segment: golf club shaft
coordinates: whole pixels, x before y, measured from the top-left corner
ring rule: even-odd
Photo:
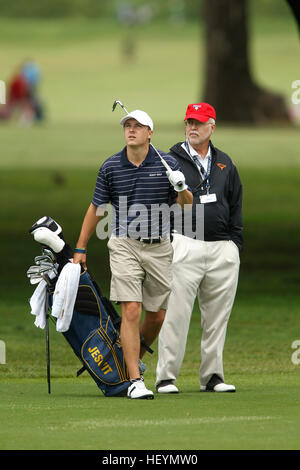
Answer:
[[[162,163],[166,169],[168,171],[172,171],[172,170],[165,160],[159,153],[156,148],[155,148],[151,142],[150,143],[151,146],[160,158]]]
[[[45,309],[46,323],[46,351],[47,373],[48,394],[51,394],[51,385],[50,364],[50,341],[49,320],[49,299],[51,282],[49,276],[45,273],[41,275],[47,284],[46,293]]]
[[[47,370],[47,378],[48,390],[48,394],[51,394],[51,384],[50,365],[50,344],[49,323],[49,315],[48,311],[49,303],[48,305],[49,299],[49,293],[47,288],[46,301],[45,309],[46,317],[46,350]]]

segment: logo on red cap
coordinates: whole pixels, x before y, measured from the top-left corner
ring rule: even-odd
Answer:
[[[190,119],[195,119],[201,122],[206,122],[211,118],[216,119],[216,114],[215,110],[212,106],[207,103],[198,103],[194,104],[189,104],[186,111],[185,120]]]

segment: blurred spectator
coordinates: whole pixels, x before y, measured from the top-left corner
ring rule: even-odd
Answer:
[[[30,110],[29,92],[26,80],[21,74],[20,68],[12,77],[8,85],[7,95],[7,100],[6,105],[0,108],[0,119],[10,119],[14,113],[14,112],[18,112],[20,115]]]
[[[132,5],[132,2],[129,0],[125,1],[123,0],[116,3],[116,11],[117,19],[121,25],[124,29],[124,35],[122,39],[122,55],[125,60],[134,60],[136,55],[137,43],[137,33],[135,29],[138,25],[145,24],[149,23],[153,16],[153,11],[152,6],[146,3],[141,5],[137,7]]]
[[[34,121],[41,121],[44,116],[43,106],[38,96],[37,91],[40,80],[40,71],[37,65],[32,61],[27,61],[18,68],[8,84],[8,93],[7,104],[0,108],[0,119],[7,120],[16,115],[18,116],[21,123],[26,125],[30,124]]]
[[[185,2],[182,0],[173,0],[169,2],[169,21],[174,24],[178,25],[182,25],[186,22],[185,11]]]
[[[135,25],[137,22],[137,15],[130,1],[123,1],[117,3],[116,8],[117,17],[120,23],[126,25]]]
[[[40,99],[38,96],[38,86],[40,82],[41,78],[41,74],[40,69],[34,61],[30,60],[23,64],[21,71],[22,76],[25,78],[28,88],[30,102],[33,110],[34,115],[34,119],[39,121],[43,119],[44,115],[43,107]]]

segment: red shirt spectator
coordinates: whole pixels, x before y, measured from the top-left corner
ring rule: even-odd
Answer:
[[[27,84],[25,80],[22,76],[18,75],[18,76],[14,77],[11,83],[9,93],[9,100],[11,104],[19,101],[24,100],[29,98],[29,90]]]

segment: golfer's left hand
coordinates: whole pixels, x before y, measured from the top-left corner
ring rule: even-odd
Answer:
[[[188,188],[185,182],[185,177],[183,173],[177,170],[178,171],[167,171],[166,174],[170,182],[173,186],[176,191],[179,192],[183,191]]]
[[[74,253],[73,256],[73,263],[77,264],[81,264],[85,271],[86,270],[87,270],[86,254],[78,253]]]

